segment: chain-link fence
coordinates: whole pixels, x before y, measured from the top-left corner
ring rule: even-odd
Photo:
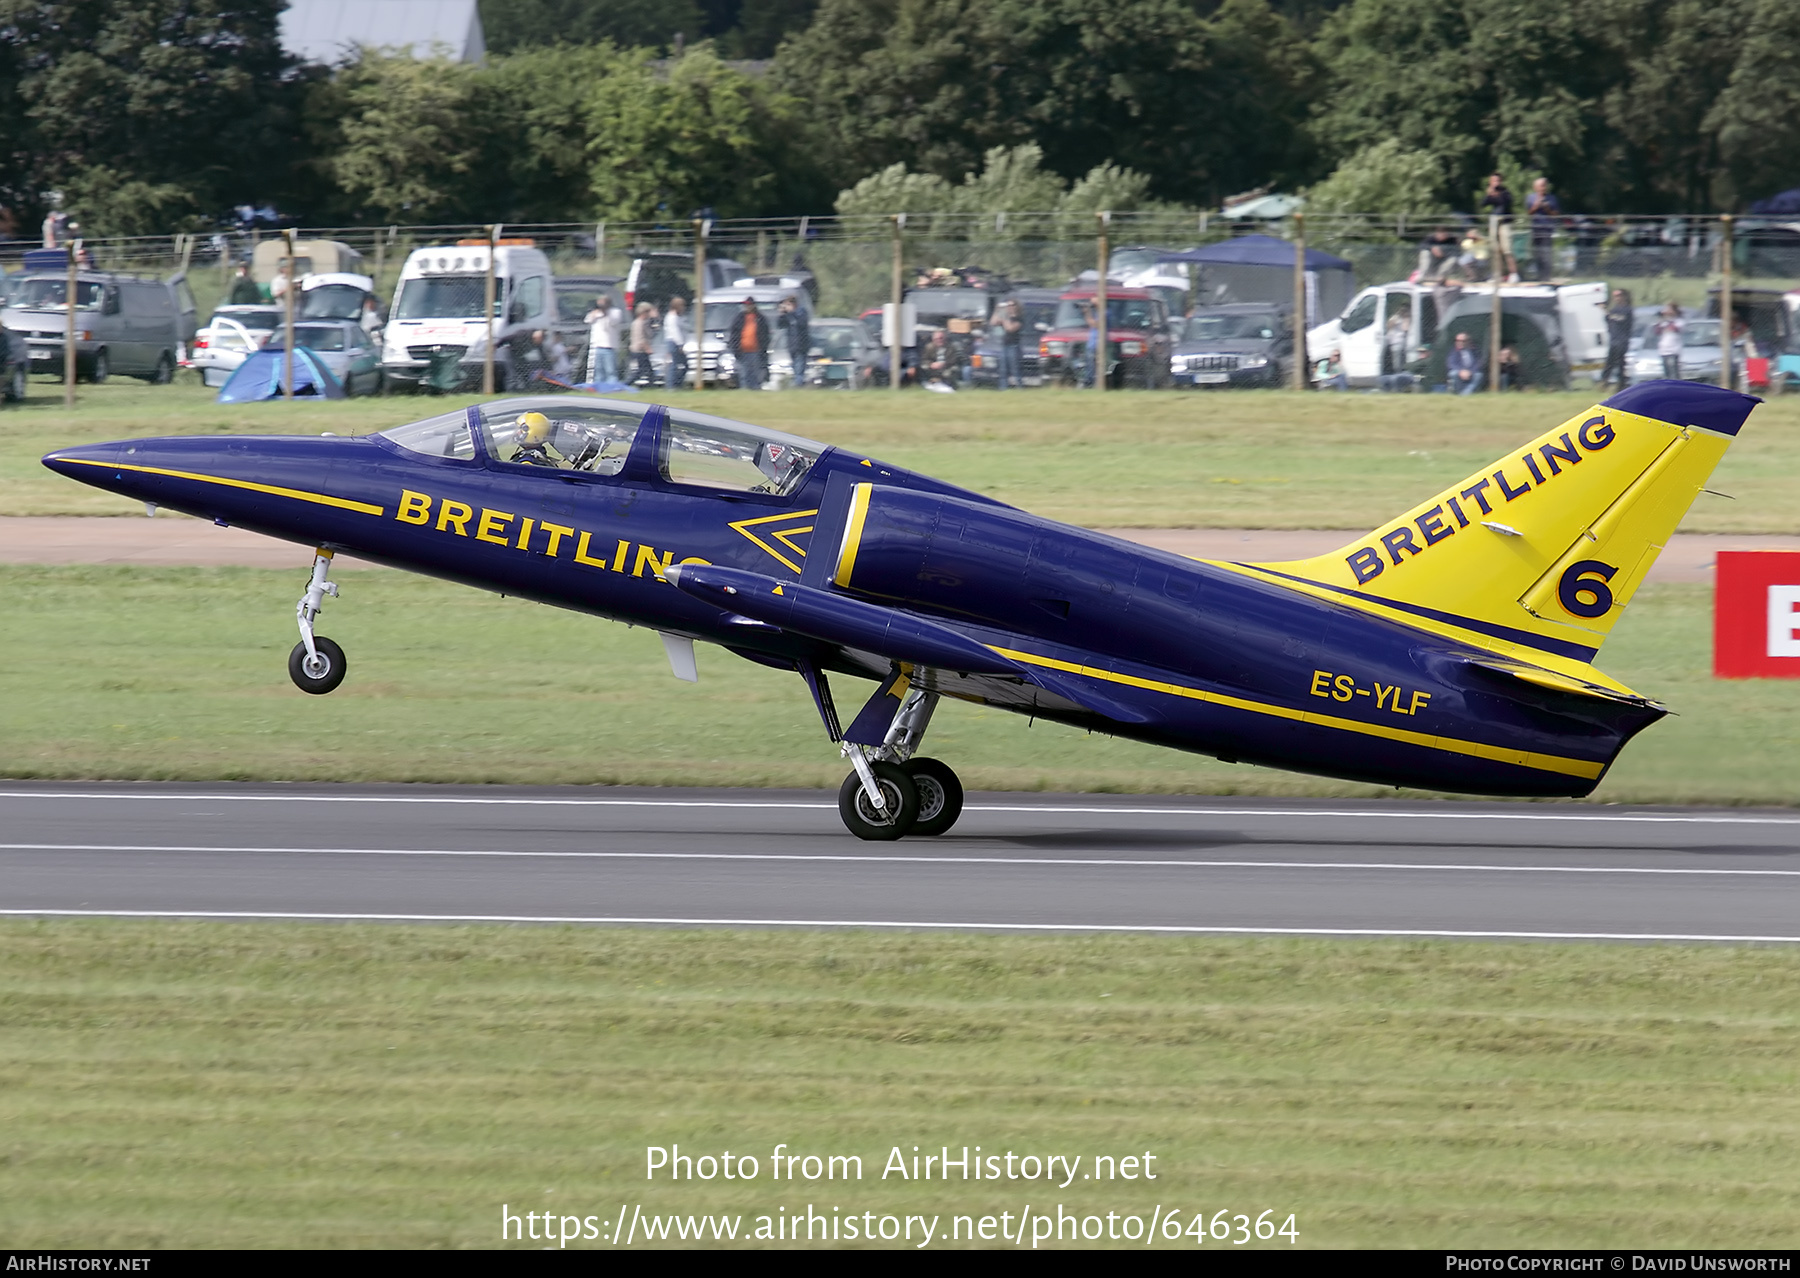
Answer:
[[[1502,382],[1547,385],[1599,375],[1618,342],[1603,317],[1621,289],[1633,314],[1625,375],[1723,376],[1720,290],[1732,289],[1737,375],[1761,387],[1789,360],[1800,384],[1800,339],[1790,315],[1800,301],[1800,224],[1765,218],[1597,216],[1519,217],[1503,222],[1454,214],[1424,219],[1323,214],[1252,223],[1208,213],[992,213],[505,226],[502,237],[530,240],[547,253],[558,276],[615,278],[622,293],[634,261],[654,253],[665,266],[704,251],[715,287],[746,277],[795,278],[806,288],[813,317],[862,319],[889,301],[913,301],[925,330],[956,329],[958,376],[981,383],[976,358],[997,297],[1025,298],[1039,354],[1059,323],[1086,321],[1056,309],[1060,294],[1092,291],[1098,264],[1108,262],[1108,295],[1142,289],[1154,297],[1169,359],[1185,335],[1180,319],[1196,308],[1302,305],[1314,338],[1302,362],[1288,357],[1315,380],[1335,341],[1352,385],[1407,375],[1414,383],[1441,386],[1458,331],[1487,359],[1482,381],[1490,386],[1503,360],[1520,363]],[[84,250],[99,269],[165,276],[184,268],[204,314],[229,292],[236,264],[248,264],[265,282],[280,270],[281,233],[236,230],[211,234],[85,241]],[[401,265],[417,246],[486,241],[486,225],[304,228],[297,240],[345,246],[333,265],[375,277],[377,295],[391,298]],[[1503,289],[1499,350],[1490,341],[1494,277],[1521,287]],[[27,245],[0,244],[0,266],[18,271]],[[1073,352],[1053,373],[1080,377]],[[1678,338],[1662,320],[1669,305],[1682,323]],[[1310,254],[1297,271],[1294,240],[1303,237]]]

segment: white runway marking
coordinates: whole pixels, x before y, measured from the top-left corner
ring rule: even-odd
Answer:
[[[1315,928],[1173,925],[1126,925],[1079,923],[1008,923],[923,921],[669,917],[415,914],[181,910],[0,909],[0,916],[235,919],[305,921],[694,926],[1041,932],[1057,932],[1439,938],[1454,939],[1563,940],[1718,943],[1800,943],[1800,936],[1655,933],[1555,932],[1382,928]]]
[[[803,854],[589,851],[467,850],[186,845],[128,845],[0,843],[0,851],[39,851],[169,853],[295,854],[299,855],[608,860],[770,862],[804,862],[965,866],[1003,866],[1143,868],[1216,868],[1594,874],[1800,878],[1800,870],[1687,867],[1643,867],[1381,862],[1324,862],[1121,858],[975,857],[866,854]]]
[[[1429,811],[1425,810],[1212,808],[1194,807],[1138,807],[967,803],[964,812],[1063,815],[1194,816],[1248,818],[1418,819],[1422,820],[1800,826],[1800,816],[1769,815],[1742,816],[1711,813],[1576,813]],[[348,804],[404,804],[798,810],[836,811],[836,803],[789,800],[704,800],[593,798],[526,798],[522,797],[145,793],[0,791],[0,799],[219,802],[270,802]]]

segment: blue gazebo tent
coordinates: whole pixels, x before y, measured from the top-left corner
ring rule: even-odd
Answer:
[[[1159,261],[1189,263],[1194,302],[1201,306],[1243,302],[1292,303],[1295,248],[1291,242],[1267,235],[1246,235],[1179,252],[1161,254]],[[1353,263],[1314,248],[1305,251],[1305,283],[1308,327],[1341,312],[1355,290]]]
[[[222,387],[216,401],[223,403],[254,402],[283,397],[285,350],[259,350],[248,356]],[[293,351],[294,397],[341,399],[345,397],[344,388],[315,352],[301,346]]]

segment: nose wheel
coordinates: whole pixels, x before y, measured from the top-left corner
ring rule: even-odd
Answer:
[[[291,679],[300,690],[309,694],[322,695],[333,691],[342,681],[346,672],[346,660],[342,648],[331,639],[321,636],[313,636],[314,650],[309,654],[305,642],[296,644],[289,656],[288,669]]]
[[[338,597],[338,586],[328,579],[334,552],[320,547],[316,552],[308,587],[295,608],[301,640],[290,653],[288,664],[290,678],[301,691],[315,695],[328,694],[340,685],[346,673],[346,659],[342,647],[328,638],[314,635],[313,623],[321,612],[323,598],[327,595]]]

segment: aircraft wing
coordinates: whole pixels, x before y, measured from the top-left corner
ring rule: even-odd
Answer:
[[[1074,670],[1064,672],[1014,661],[1004,652],[933,620],[838,593],[739,569],[713,565],[683,564],[663,570],[667,580],[688,595],[710,603],[735,616],[832,645],[878,678],[895,662],[916,667],[915,682],[947,695],[1062,717],[1083,713],[1127,723],[1146,723],[1153,717],[1139,708],[1087,687]]]

